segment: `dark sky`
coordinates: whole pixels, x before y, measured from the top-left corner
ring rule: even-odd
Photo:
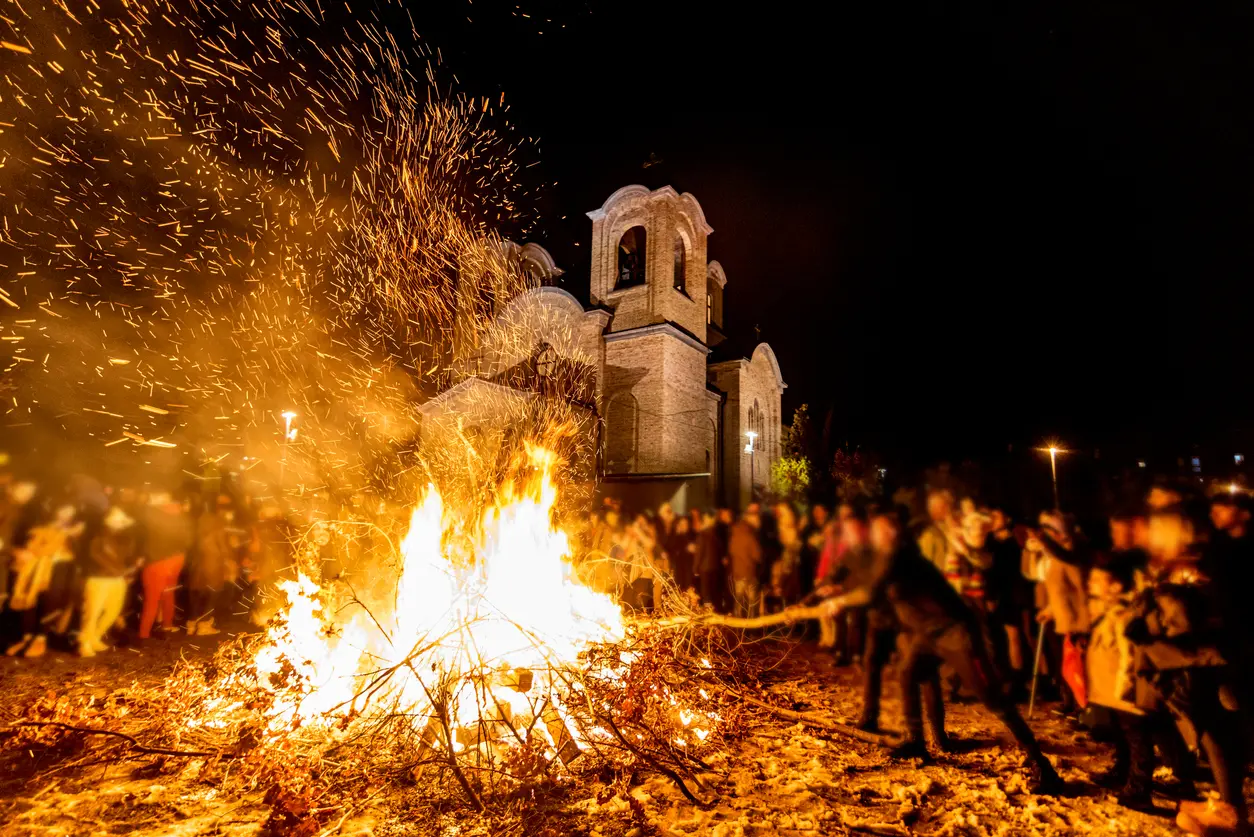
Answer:
[[[622,184],[669,184],[698,197],[714,230],[709,250],[726,268],[728,326],[745,335],[757,324],[778,355],[788,385],[785,406],[834,407],[835,430],[850,441],[932,457],[976,454],[1055,435],[1080,446],[1144,438],[1188,442],[1240,425],[1252,410],[1247,377],[1254,227],[1251,7],[1236,3],[975,3],[703,4],[686,2],[524,3],[522,7],[454,1],[413,6],[415,22],[471,95],[505,93],[520,131],[540,137],[540,176],[555,184],[539,203],[544,242],[569,272],[572,292],[585,294],[590,223],[584,215]]]

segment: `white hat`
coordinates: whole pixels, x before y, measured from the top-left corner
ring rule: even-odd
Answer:
[[[115,532],[123,530],[131,526],[134,522],[120,506],[113,506],[106,515],[103,522],[108,529]]]

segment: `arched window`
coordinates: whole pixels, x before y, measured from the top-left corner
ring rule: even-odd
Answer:
[[[682,236],[677,234],[675,238],[673,259],[674,263],[673,285],[676,290],[686,294],[686,250]]]
[[[607,403],[603,442],[605,453],[605,464],[607,473],[629,473],[636,470],[639,427],[639,410],[637,401],[634,395],[626,390],[611,394]]]
[[[625,232],[619,242],[616,289],[630,287],[644,284],[646,280],[645,272],[646,258],[646,229],[641,226],[633,226]]]
[[[767,442],[763,435],[764,426],[763,413],[760,407],[758,400],[755,398],[753,404],[748,413],[747,420],[747,432],[752,432],[757,435],[753,438],[752,448],[755,452],[763,450]]]
[[[712,324],[713,304],[713,294],[707,291],[707,309],[706,313],[707,317],[707,325]]]

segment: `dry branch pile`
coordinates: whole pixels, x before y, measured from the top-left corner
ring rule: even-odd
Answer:
[[[272,710],[306,686],[292,669],[263,681],[254,668],[261,636],[224,643],[208,664],[181,661],[160,687],[124,686],[103,697],[48,694],[1,724],[0,751],[25,757],[38,753],[41,768],[31,783],[98,765],[131,765],[132,775],[156,778],[181,772],[190,760],[201,760],[200,779],[213,783],[224,797],[262,796],[271,807],[269,830],[279,834],[317,834],[382,794],[405,795],[447,808],[456,803],[487,814],[557,796],[573,784],[589,779],[620,790],[639,772],[665,774],[695,805],[709,802],[713,793],[699,777],[712,771],[702,756],[726,746],[726,734],[737,725],[740,711],[734,691],[752,683],[755,674],[744,666],[749,655],[734,653],[735,635],[712,629],[677,631],[642,622],[633,625],[625,642],[592,647],[577,662],[545,672],[519,671],[510,673],[531,710],[523,713],[505,706],[474,729],[453,729],[449,706],[460,685],[435,675],[422,681],[430,691],[432,712],[425,716],[377,708],[339,716],[331,723],[299,723],[275,730]],[[567,699],[560,713],[554,695],[533,687],[548,673],[563,682]],[[354,701],[360,703],[390,675],[384,670],[362,678]]]

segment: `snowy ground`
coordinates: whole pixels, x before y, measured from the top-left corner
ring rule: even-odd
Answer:
[[[765,711],[750,710],[750,722],[727,750],[708,759],[714,772],[702,776],[704,808],[691,804],[666,777],[641,774],[624,794],[588,778],[544,799],[512,801],[485,817],[470,816],[458,806],[418,798],[418,790],[385,790],[351,810],[326,812],[313,834],[576,835],[591,837],[643,837],[647,835],[826,835],[830,834],[927,835],[1175,834],[1171,799],[1159,798],[1159,816],[1126,811],[1089,782],[1089,774],[1110,765],[1109,750],[1045,705],[1031,723],[1072,791],[1066,798],[1038,797],[1027,793],[1019,755],[993,717],[979,706],[955,705],[949,711],[950,733],[967,744],[967,752],[925,764],[892,761],[880,748],[784,721]],[[185,760],[175,767],[138,762],[61,770],[55,754],[9,752],[0,763],[0,834],[262,835],[271,809],[260,796],[225,798],[199,776],[201,761]],[[39,661],[0,660],[0,688],[4,696],[1,729],[19,708],[45,692],[105,695],[130,681],[157,682],[179,656],[207,657],[211,649],[205,640],[182,640],[86,661],[55,653]],[[761,698],[790,709],[824,714],[835,720],[854,718],[858,708],[856,669],[833,670],[829,658],[807,645],[760,644],[748,651],[779,662],[764,675]],[[885,724],[900,727],[894,687],[889,685]]]

